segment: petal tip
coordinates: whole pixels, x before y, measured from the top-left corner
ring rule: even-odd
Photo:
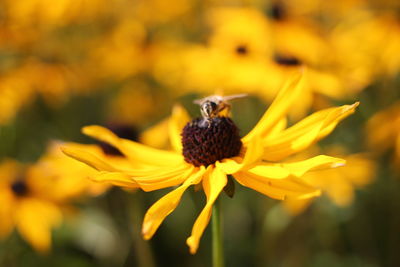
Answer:
[[[85,126],[81,128],[81,131],[83,134],[90,135],[90,133],[91,133],[99,126],[93,125],[87,125],[89,126]]]
[[[73,157],[74,159],[75,152],[74,154],[74,150],[66,146],[60,146],[60,148],[61,152],[65,154],[65,155],[69,157]]]
[[[142,235],[145,240],[147,240],[151,239],[152,235],[150,233],[151,223],[147,222],[144,222],[142,228]]]
[[[351,106],[354,108],[358,107],[360,104],[360,102],[358,101],[353,104]]]
[[[331,164],[330,168],[331,167],[332,168],[336,168],[341,167],[346,165],[346,162],[344,161],[340,162],[338,162]]]
[[[189,247],[189,248],[191,254],[195,254],[197,251],[198,246],[195,241],[193,236],[192,236],[188,238],[186,242],[186,243]]]
[[[346,108],[346,112],[348,110],[357,108],[360,104],[360,102],[358,101],[353,104],[349,105],[347,109]]]

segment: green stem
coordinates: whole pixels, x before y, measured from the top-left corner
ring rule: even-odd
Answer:
[[[129,202],[130,207],[130,222],[129,224],[133,223],[134,224],[129,226],[133,229],[132,236],[133,247],[135,248],[135,257],[137,261],[138,266],[149,267],[155,267],[156,265],[153,253],[150,246],[149,242],[144,240],[141,236],[141,229],[143,213],[143,197],[142,192],[136,192]]]
[[[224,265],[223,243],[221,224],[221,219],[220,206],[221,206],[219,198],[218,198],[214,204],[213,206],[212,219],[212,255],[213,267],[223,267]]]

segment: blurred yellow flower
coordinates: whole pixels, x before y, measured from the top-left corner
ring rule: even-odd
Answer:
[[[41,95],[48,104],[54,107],[58,107],[60,103],[64,102],[75,92],[79,91],[78,78],[73,70],[66,65],[41,62],[37,60],[27,60],[25,64],[10,73],[23,80],[30,88],[31,91],[39,95]]]
[[[380,154],[389,150],[393,150],[395,155],[395,160],[396,166],[400,166],[400,102],[397,102],[388,108],[381,111],[376,114],[368,121],[366,129],[367,139],[367,143],[370,149],[375,153]]]
[[[19,110],[33,101],[37,96],[41,96],[51,107],[57,108],[74,94],[81,94],[85,92],[83,84],[85,82],[77,76],[78,70],[63,64],[46,63],[31,59],[14,69],[10,69],[0,77],[0,102],[1,106],[0,121],[0,125],[8,123],[15,117]]]
[[[283,159],[304,149],[329,134],[342,119],[353,113],[358,104],[326,109],[313,114],[291,127],[286,128],[286,114],[292,104],[299,99],[302,85],[300,74],[289,80],[256,126],[243,138],[239,138],[238,129],[230,118],[217,116],[209,119],[199,118],[191,121],[183,109],[176,107],[169,123],[169,133],[173,151],[160,150],[118,137],[108,130],[99,126],[88,126],[83,129],[84,133],[116,147],[126,156],[126,166],[118,166],[97,157],[88,151],[67,147],[63,148],[64,153],[91,166],[99,171],[92,179],[119,185],[151,191],[173,186],[179,186],[156,202],[147,212],[145,216],[142,231],[145,239],[150,239],[163,221],[177,206],[184,192],[189,186],[202,183],[207,199],[207,203],[194,224],[191,236],[186,240],[192,254],[197,252],[200,239],[210,219],[213,204],[228,182],[228,175],[232,175],[237,182],[275,199],[308,198],[319,195],[319,191],[298,178],[310,170],[331,168],[343,165],[344,160],[323,155],[292,163],[278,163]],[[128,168],[128,164],[138,162],[142,164],[141,168]]]
[[[155,90],[148,85],[147,83],[139,81],[131,81],[133,82],[128,82],[119,90],[115,90],[115,94],[110,100],[107,108],[108,112],[107,116],[107,120],[113,122],[113,124],[119,124],[135,126],[140,126],[146,124],[158,115],[160,110],[165,109],[166,104],[169,96],[160,90]]]
[[[140,0],[135,2],[135,4],[132,9],[132,13],[136,17],[142,21],[147,24],[154,25],[166,23],[173,19],[175,19],[188,13],[194,4],[194,0],[174,0],[173,4],[162,0]]]
[[[61,223],[64,209],[69,207],[70,202],[90,196],[96,196],[106,191],[109,185],[92,181],[86,178],[93,175],[96,171],[86,165],[69,158],[62,154],[59,146],[68,144],[68,146],[89,151],[100,158],[104,158],[121,166],[125,163],[120,161],[121,156],[106,155],[98,145],[85,145],[70,143],[52,142],[47,151],[35,164],[21,164],[14,160],[4,160],[0,165],[0,219],[0,238],[5,238],[15,228],[20,232],[21,236],[39,252],[46,252],[50,249],[51,241],[51,230]]]
[[[259,96],[268,102],[272,101],[278,90],[287,79],[302,66],[307,66],[308,71],[305,75],[305,84],[303,94],[303,101],[295,102],[296,108],[292,109],[291,114],[298,118],[303,117],[313,104],[315,94],[319,94],[336,99],[343,99],[349,95],[345,86],[331,67],[334,52],[327,41],[319,31],[316,25],[308,21],[300,23],[286,18],[278,20],[270,19],[258,10],[252,8],[230,7],[221,7],[211,9],[205,14],[211,31],[206,44],[174,43],[157,44],[153,46],[154,60],[152,71],[157,80],[173,88],[179,87],[180,93],[195,90],[202,92],[211,93],[211,88],[221,88],[226,93],[245,92]]]
[[[4,7],[8,20],[15,26],[20,27],[25,26],[32,27],[32,25],[38,28],[47,29],[56,26],[61,26],[76,21],[90,19],[102,13],[106,10],[107,3],[112,2],[113,1],[95,0],[62,0],[55,2],[48,0],[21,0],[19,1],[5,0]]]
[[[230,53],[239,57],[242,55],[259,59],[271,54],[273,42],[271,34],[271,26],[264,15],[259,10],[250,8],[230,8],[225,7],[221,8],[210,9],[207,14],[207,20],[212,30],[212,33],[207,43],[212,47],[217,49],[224,53]]]
[[[318,171],[320,172],[309,172],[300,178],[305,182],[320,189],[338,206],[345,206],[349,205],[353,202],[355,189],[369,184],[374,178],[376,166],[375,162],[365,155],[359,154],[345,155],[343,152],[344,148],[334,148],[328,150],[328,153],[337,156],[346,160],[346,165],[342,167],[333,169]],[[291,214],[295,215],[300,213],[306,209],[312,202],[311,198],[303,200],[288,200],[283,202],[284,206]]]
[[[93,72],[92,76],[96,77],[97,79],[104,78],[113,78],[117,80],[123,79],[142,71],[146,64],[145,55],[146,57],[145,44],[147,34],[146,30],[140,21],[139,21],[130,17],[125,19],[120,19],[110,32],[106,32],[102,38],[94,40],[90,49],[86,67],[89,72]]]
[[[36,179],[38,188],[41,181],[40,187],[44,195],[48,198],[59,202],[77,199],[81,197],[96,196],[107,190],[109,186],[91,181],[87,178],[94,174],[95,171],[91,168],[67,157],[62,154],[60,147],[67,144],[72,147],[75,147],[79,149],[85,149],[96,155],[99,157],[104,157],[106,156],[100,147],[96,145],[84,145],[71,143],[53,142],[48,148],[47,152],[33,165],[29,168],[29,174]],[[117,160],[110,157],[110,160]]]
[[[335,52],[336,58],[336,67],[338,73],[349,89],[351,93],[356,93],[363,89],[375,79],[384,76],[392,76],[397,74],[400,69],[400,56],[394,51],[398,51],[400,47],[400,23],[392,16],[388,14],[379,16],[372,14],[372,12],[358,11],[343,18],[329,35],[329,41]]]
[[[13,160],[5,160],[0,165],[0,218],[0,237],[5,238],[15,228],[18,230],[22,237],[32,245],[38,252],[45,252],[49,250],[51,242],[51,230],[61,222],[62,214],[60,207],[53,199],[47,197],[48,186],[44,192],[41,186],[45,177],[31,176],[29,166],[24,170],[22,165]]]
[[[32,100],[33,92],[27,81],[18,75],[5,75],[0,78],[0,105],[1,109],[0,116],[0,125],[6,124],[10,122],[16,115],[20,109]]]

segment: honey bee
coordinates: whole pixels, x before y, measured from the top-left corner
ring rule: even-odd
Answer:
[[[219,116],[222,111],[229,111],[231,107],[230,103],[228,101],[239,98],[242,98],[247,96],[247,94],[238,94],[236,95],[225,96],[215,95],[209,96],[201,99],[195,100],[194,103],[200,105],[200,110],[203,117],[206,121],[211,122],[211,119]]]

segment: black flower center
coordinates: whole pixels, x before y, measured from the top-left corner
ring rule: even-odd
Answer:
[[[13,193],[17,196],[23,196],[27,195],[28,191],[28,187],[25,181],[21,179],[19,179],[15,181],[11,184],[11,189]]]
[[[183,130],[182,135],[183,154],[185,161],[192,164],[197,167],[202,166],[207,166],[225,158],[235,157],[239,155],[242,145],[242,144],[239,134],[239,130],[231,119],[227,117],[215,117],[208,119],[198,118],[193,120],[186,125]]]
[[[277,21],[281,21],[285,19],[287,15],[286,12],[286,11],[283,5],[279,3],[274,3],[271,8],[270,10],[270,14],[271,18]]]
[[[246,45],[238,45],[235,50],[237,54],[241,55],[245,55],[248,54],[248,49]]]
[[[300,60],[298,58],[291,56],[287,56],[278,54],[274,56],[274,60],[277,64],[285,66],[298,66],[302,64]]]
[[[133,141],[137,141],[138,137],[138,135],[136,131],[131,127],[126,125],[114,124],[112,124],[107,127],[119,137],[121,138],[128,139]],[[123,154],[116,148],[106,143],[102,142],[100,142],[100,146],[105,154],[110,155],[119,156],[123,156]]]

